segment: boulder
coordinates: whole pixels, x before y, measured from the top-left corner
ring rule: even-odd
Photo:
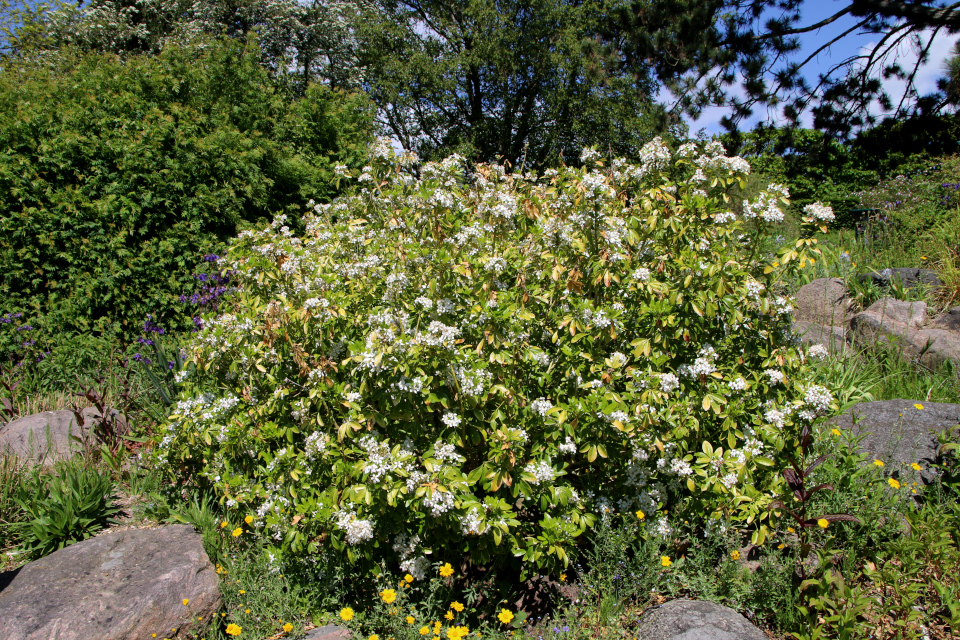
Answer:
[[[322,627],[318,627],[307,631],[304,640],[350,640],[352,634],[350,630],[345,628],[333,625],[327,625]]]
[[[844,327],[827,326],[807,321],[797,320],[792,322],[791,331],[798,339],[801,345],[807,347],[818,344],[826,347],[830,353],[837,353],[846,352],[849,348],[847,341],[847,331]]]
[[[907,357],[918,358],[926,365],[934,366],[949,360],[960,365],[960,332],[941,328],[953,321],[952,310],[946,317],[939,316],[936,323],[923,326],[927,321],[926,303],[900,301],[890,298],[883,298],[850,320],[853,341],[866,347],[876,342],[886,343],[902,350]]]
[[[0,637],[9,640],[123,640],[137,638],[174,638],[201,627],[213,617],[221,605],[217,574],[203,548],[201,537],[189,524],[150,529],[136,529],[109,533],[72,545],[14,571],[0,574]]]
[[[762,631],[733,609],[708,601],[674,600],[658,607],[644,612],[633,635],[644,640],[768,640]]]
[[[960,306],[956,306],[934,318],[930,323],[928,328],[933,329],[940,329],[950,331],[954,331],[960,333]]]
[[[913,477],[910,463],[919,463],[924,469],[920,475],[928,483],[933,477],[926,469],[938,456],[938,434],[956,428],[960,423],[960,404],[935,403],[908,399],[885,400],[858,404],[830,421],[839,428],[851,430],[857,435],[865,435],[859,446],[871,459],[879,459],[887,464],[889,473]]]
[[[811,322],[827,326],[838,326],[846,324],[852,314],[854,302],[849,296],[843,281],[836,278],[821,278],[801,287],[796,294],[796,310],[793,317],[797,320]]]
[[[21,460],[33,463],[51,464],[71,456],[83,447],[73,437],[86,438],[100,414],[92,406],[81,410],[85,418],[82,431],[78,426],[73,412],[68,410],[48,411],[22,417],[8,423],[0,428],[0,454],[15,455]]]
[[[905,288],[913,288],[919,285],[923,285],[935,288],[943,285],[943,281],[939,277],[935,271],[927,269],[911,268],[890,268],[877,272],[873,272],[859,276],[858,280],[862,283],[871,281],[878,286],[886,288],[897,282]]]

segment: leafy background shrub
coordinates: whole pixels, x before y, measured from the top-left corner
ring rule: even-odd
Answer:
[[[333,164],[357,164],[369,135],[371,113],[367,99],[313,85],[297,100],[285,95],[255,59],[256,43],[225,40],[197,48],[167,47],[160,55],[119,59],[113,55],[62,51],[57,57],[23,61],[5,60],[0,80],[0,256],[5,275],[0,284],[0,309],[26,312],[38,329],[56,337],[73,332],[116,334],[128,341],[138,334],[147,314],[169,321],[170,328],[185,329],[190,317],[177,308],[178,297],[196,287],[190,277],[204,254],[219,252],[239,228],[278,213],[299,210],[309,196],[322,200],[334,195]]]

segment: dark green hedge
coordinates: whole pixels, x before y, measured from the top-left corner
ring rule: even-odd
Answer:
[[[121,60],[109,55],[60,52],[53,62],[6,62],[0,71],[0,312],[23,311],[59,332],[93,332],[127,338],[137,334],[147,313],[163,319],[170,328],[184,327],[189,320],[177,298],[194,285],[191,275],[205,253],[218,252],[242,225],[268,220],[278,212],[299,213],[310,198],[322,201],[333,196],[333,164],[356,166],[362,159],[372,131],[372,108],[366,96],[338,94],[322,86],[312,86],[301,99],[286,96],[256,62],[253,42],[220,41],[197,49],[170,48],[157,57],[143,56]]]

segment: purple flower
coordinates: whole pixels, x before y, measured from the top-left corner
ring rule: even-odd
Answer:
[[[139,353],[135,353],[133,357],[134,360],[138,362],[142,362],[145,364],[150,364],[151,362],[149,359],[143,356]]]

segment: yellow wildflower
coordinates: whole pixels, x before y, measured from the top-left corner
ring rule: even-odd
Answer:
[[[448,620],[452,620],[454,619],[454,615],[453,611],[448,611],[445,615],[444,613],[444,618]]]
[[[426,625],[419,630],[420,635],[425,636],[429,634],[430,632],[429,628]]]
[[[918,410],[923,410],[924,408],[924,406],[923,405],[919,403],[915,403],[913,406]]]
[[[282,628],[284,632],[289,633],[293,630],[293,625],[289,623],[285,623]]]
[[[666,556],[662,556],[661,559],[661,565],[664,567],[669,567],[673,564],[670,558]]]
[[[788,527],[787,530],[790,533],[795,533],[795,531],[792,527]]]
[[[875,459],[873,463],[876,466],[881,467],[885,466],[885,463],[882,461],[878,459]]]
[[[444,563],[439,570],[439,574],[443,577],[448,577],[453,575],[454,571],[452,567],[449,563]]]
[[[403,578],[405,582],[409,584],[413,582],[414,581],[414,577],[410,574],[406,574]]]
[[[817,522],[818,526],[824,529],[825,529],[829,526],[829,522],[825,519],[822,518],[817,520]]]
[[[396,599],[397,595],[395,589],[387,589],[380,592],[380,596],[385,603],[389,604],[393,603]]]
[[[561,582],[565,582],[567,578],[567,576],[565,573],[561,573],[559,577],[559,578]]]
[[[513,613],[507,609],[503,609],[498,613],[497,617],[501,623],[505,624],[509,624],[515,617]]]
[[[415,620],[416,619],[412,616],[407,616],[406,619],[407,624],[414,624]]]
[[[354,610],[348,606],[347,608],[343,608],[340,612],[340,616],[342,620],[348,622],[352,620],[354,616]]]
[[[232,536],[235,537],[239,537],[243,532],[242,528],[238,527],[232,531]]]
[[[635,515],[639,520],[643,520],[645,519],[645,515],[643,511],[642,510],[638,510]]]
[[[922,470],[922,466],[915,462],[910,464],[910,466],[913,470],[918,471]]]
[[[463,604],[456,601],[455,601],[451,603],[450,608],[458,612],[462,612],[464,610],[464,606]]]
[[[779,544],[777,548],[780,550],[784,549],[785,547],[786,546],[782,543],[780,544]]]
[[[253,521],[254,520],[252,516],[251,515],[247,515],[244,519],[244,522],[248,525],[250,525]]]
[[[227,521],[223,521],[220,526],[220,528],[226,528],[229,526]]]
[[[900,484],[897,480],[893,478],[889,478],[887,482],[890,487],[894,489],[899,489],[901,485]]]
[[[372,634],[369,638],[368,640],[379,640],[379,636],[375,634]]]
[[[246,593],[245,590],[240,589],[238,593],[241,595],[244,595]]]
[[[449,640],[461,640],[469,634],[469,629],[464,626],[451,626],[447,632],[447,636]]]
[[[183,599],[182,603],[184,607],[185,606],[188,606],[189,602],[189,599]]]
[[[740,559],[740,554],[738,550],[736,550],[731,553],[731,558],[736,561]]]
[[[229,635],[235,636],[239,636],[242,632],[242,628],[235,624],[231,623],[227,625],[225,632]]]
[[[840,430],[836,428],[832,428],[834,429],[831,429],[831,434],[835,436],[840,436],[841,434]]]

